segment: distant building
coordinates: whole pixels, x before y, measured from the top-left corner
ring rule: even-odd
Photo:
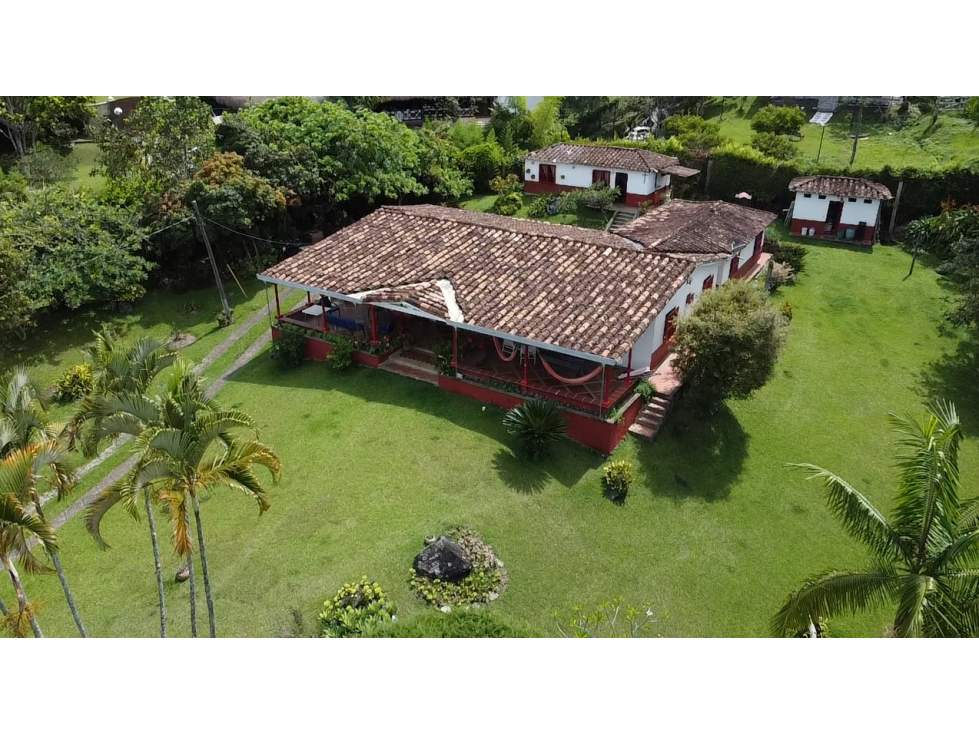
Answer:
[[[677,158],[638,148],[557,143],[546,148],[528,153],[525,162],[524,192],[528,194],[547,194],[589,188],[599,181],[619,190],[619,200],[627,206],[637,207],[646,203],[657,205],[670,196],[673,176],[686,177],[697,175],[698,170],[681,166]]]
[[[790,210],[790,230],[793,235],[826,239],[838,239],[869,245],[875,241],[879,227],[881,201],[892,199],[890,191],[884,185],[865,179],[852,177],[819,175],[797,177],[790,182],[788,189],[796,194]]]

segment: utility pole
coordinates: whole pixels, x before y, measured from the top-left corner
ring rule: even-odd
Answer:
[[[862,98],[858,98],[858,107],[856,113],[856,118],[854,138],[853,148],[849,165],[852,166],[856,156],[859,139],[861,130],[863,109],[863,102]]]
[[[191,202],[205,245],[212,268],[219,294],[221,299],[223,311],[227,319],[229,326],[232,322],[232,313],[228,303],[221,279],[212,248],[207,235],[203,219],[200,213],[196,200]]]
[[[821,149],[823,142],[823,138],[825,134],[825,131],[827,123],[823,122],[821,125],[822,130],[821,133],[819,147],[817,152],[817,156],[816,163],[818,164],[820,157],[821,153]]]
[[[899,180],[898,186],[893,206],[892,208],[889,226],[889,234],[893,234],[895,226],[898,209],[900,202],[903,189],[903,180]]]

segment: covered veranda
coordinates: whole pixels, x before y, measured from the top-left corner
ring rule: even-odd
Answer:
[[[348,336],[363,350],[391,340],[391,353],[385,352],[384,358],[397,354],[400,359],[436,364],[435,352],[452,347],[452,365],[457,378],[479,383],[486,388],[551,400],[587,413],[604,417],[632,391],[635,381],[626,377],[630,372],[631,362],[624,368],[588,355],[562,351],[531,343],[514,335],[493,336],[453,322],[416,312],[402,304],[357,302],[307,293],[306,302],[283,314],[276,286],[276,321],[307,329],[314,334],[338,333]]]

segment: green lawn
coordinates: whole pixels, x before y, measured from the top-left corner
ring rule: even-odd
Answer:
[[[766,636],[768,620],[788,592],[811,572],[863,563],[864,551],[840,532],[815,487],[784,465],[807,460],[836,470],[881,505],[888,507],[894,475],[887,412],[920,409],[932,394],[955,397],[972,437],[979,431],[973,343],[939,335],[935,328],[946,294],[932,271],[921,266],[905,281],[910,258],[896,249],[877,246],[872,253],[812,244],[805,275],[783,295],[796,305],[792,336],[772,382],[747,401],[733,402],[710,421],[692,421],[681,412],[653,445],[627,439],[614,456],[636,462],[640,478],[622,507],[606,501],[599,487],[601,456],[566,441],[539,467],[516,460],[501,424],[502,411],[384,372],[360,368],[338,375],[319,362],[282,374],[262,354],[221,391],[221,403],[248,411],[261,423],[261,437],[282,453],[284,474],[264,517],[240,494],[222,490],[203,505],[216,598],[219,635],[271,636],[288,627],[295,608],[311,623],[321,605],[343,583],[369,574],[380,582],[407,617],[423,609],[407,587],[407,571],[425,536],[457,523],[472,524],[494,546],[510,571],[509,587],[493,608],[551,634],[550,612],[622,595],[630,604],[653,604],[664,636]],[[157,633],[156,595],[147,528],[120,512],[106,520],[105,535],[114,548],[99,552],[76,519],[60,531],[63,561],[91,633],[101,636],[150,636]],[[28,578],[29,594],[47,604],[40,619],[47,635],[75,634],[55,577]],[[188,635],[187,587],[171,582],[177,560],[166,554],[169,610],[173,635]],[[835,620],[831,632],[838,635],[879,635],[887,615]],[[979,441],[968,438],[961,459],[963,487],[979,487]]]
[[[88,307],[75,311],[60,311],[39,315],[37,327],[31,330],[24,342],[12,336],[0,351],[0,373],[17,365],[27,365],[43,387],[52,385],[68,367],[85,361],[83,349],[93,344],[93,333],[104,324],[109,324],[124,341],[131,343],[148,334],[164,340],[169,338],[174,327],[196,337],[196,341],[180,351],[181,355],[193,361],[199,361],[231,333],[231,329],[218,329],[216,318],[222,307],[215,287],[205,289],[183,293],[149,292],[137,305],[134,313],[125,315],[99,307]],[[257,310],[266,308],[266,293],[256,280],[245,281],[247,299],[233,281],[225,284],[226,293],[237,323],[245,320]],[[63,420],[71,410],[71,406],[57,406],[53,413],[55,420]]]
[[[588,208],[582,208],[577,214],[560,214],[546,217],[537,221],[578,226],[595,229],[604,229],[607,219],[600,210]],[[496,195],[477,195],[463,198],[461,207],[471,211],[492,213],[492,207],[497,197]],[[522,207],[514,216],[518,218],[529,218],[528,208],[536,197],[524,194],[523,199],[524,203]]]
[[[71,154],[78,162],[71,183],[78,188],[87,188],[97,192],[105,185],[105,178],[101,176],[92,176],[91,173],[95,165],[95,158],[98,152],[98,146],[94,143],[78,143],[73,146]]]
[[[942,113],[933,127],[930,115],[923,115],[903,128],[874,121],[872,114],[865,115],[854,168],[876,170],[888,165],[894,168],[912,167],[929,168],[955,162],[966,163],[979,159],[979,134],[973,124],[956,113]],[[849,166],[853,143],[850,136],[852,112],[839,110],[826,128],[821,153],[819,149],[822,127],[806,123],[802,130],[803,138],[797,145],[800,159],[815,161],[818,153],[820,164],[842,168]],[[711,119],[720,122],[723,135],[736,142],[748,144],[753,134],[750,124],[754,112],[767,102],[766,98],[748,97],[742,111],[739,98],[725,98],[724,110],[718,103],[705,114]]]

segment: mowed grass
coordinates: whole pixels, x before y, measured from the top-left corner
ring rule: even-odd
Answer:
[[[100,191],[105,185],[105,178],[100,175],[92,175],[98,150],[97,144],[89,142],[83,142],[73,145],[71,154],[78,163],[72,178],[72,184],[77,188],[86,188],[96,192]]]
[[[76,311],[64,310],[38,315],[36,327],[29,331],[25,340],[10,336],[0,351],[0,373],[18,366],[26,366],[43,387],[52,386],[69,367],[87,361],[83,350],[94,345],[93,333],[105,325],[110,326],[124,343],[132,344],[145,335],[167,341],[175,328],[195,337],[196,341],[180,350],[181,357],[198,362],[227,337],[242,322],[259,310],[267,307],[266,292],[256,280],[244,282],[244,294],[233,281],[224,284],[229,304],[233,311],[235,322],[230,328],[220,329],[217,324],[217,315],[221,310],[220,298],[215,287],[180,293],[151,291],[136,304],[134,313],[129,314],[98,307],[85,307]],[[53,420],[63,420],[71,411],[71,406],[55,406],[52,414]]]
[[[614,455],[635,462],[639,479],[621,507],[603,499],[599,476],[604,457],[565,441],[539,466],[516,459],[501,424],[503,412],[411,380],[361,367],[338,375],[322,362],[281,373],[263,353],[218,394],[222,404],[246,410],[258,420],[262,437],[283,455],[283,480],[272,492],[272,509],[262,517],[244,495],[221,490],[202,505],[221,636],[273,636],[288,628],[295,608],[312,624],[323,602],[343,583],[365,575],[375,578],[398,604],[403,617],[422,611],[407,585],[408,570],[425,537],[456,524],[471,524],[494,546],[510,572],[509,587],[493,608],[553,635],[551,613],[620,596],[633,605],[651,605],[660,619],[654,631],[665,636],[765,636],[771,616],[791,589],[815,571],[866,563],[865,551],[845,536],[832,519],[817,488],[786,462],[815,462],[840,473],[881,506],[889,509],[894,479],[892,437],[884,421],[889,411],[921,411],[928,398],[945,394],[975,406],[979,396],[963,358],[972,343],[937,334],[945,293],[933,271],[920,265],[908,279],[908,255],[886,246],[865,252],[831,246],[811,246],[805,275],[781,296],[796,304],[792,335],[772,381],[748,401],[733,402],[710,419],[696,419],[681,411],[653,445],[627,438]],[[101,636],[151,636],[158,633],[155,584],[147,528],[119,511],[106,518],[104,529],[113,549],[99,552],[77,518],[60,531],[63,562],[91,633]],[[56,577],[28,578],[28,593],[47,604],[40,619],[47,635],[75,635]],[[165,553],[171,634],[188,635],[188,588],[172,583],[178,560]],[[833,620],[833,635],[879,635],[888,617],[884,614]],[[961,453],[962,485],[973,493],[979,485],[979,442],[969,437]],[[972,437],[979,431],[979,415],[961,404]]]
[[[902,127],[892,124],[885,124],[875,118],[875,114],[868,110],[864,114],[854,167],[858,169],[878,170],[887,165],[898,170],[907,167],[934,168],[953,163],[965,164],[979,159],[979,133],[972,122],[953,112],[943,112],[933,126],[930,114],[918,117]],[[820,165],[841,168],[849,167],[853,146],[852,129],[854,116],[850,110],[839,109],[834,115],[824,134],[820,125],[806,124],[802,130],[802,140],[796,143],[799,158],[811,162],[819,161]],[[725,98],[724,112],[718,104],[706,113],[708,118],[720,123],[722,135],[738,143],[749,144],[753,133],[750,124],[754,113],[768,101],[764,98],[748,97],[742,110],[739,98]]]

